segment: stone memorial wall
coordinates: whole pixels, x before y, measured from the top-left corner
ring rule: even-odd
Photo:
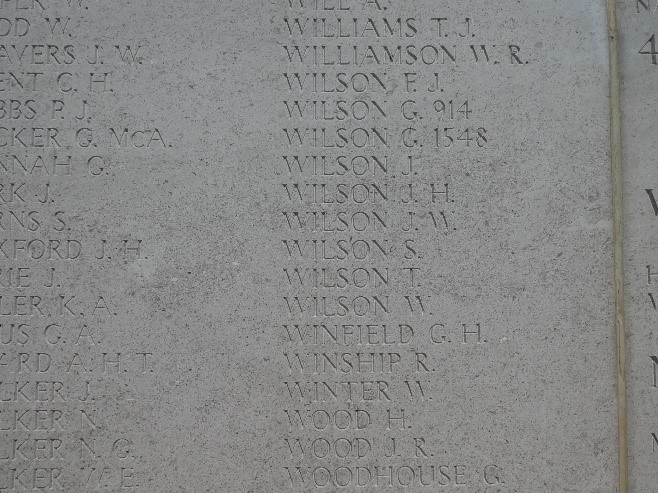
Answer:
[[[563,493],[654,492],[658,479],[656,300],[658,221],[658,174],[654,171],[657,63],[655,0],[620,1],[328,0],[186,1],[0,0],[0,491],[180,493]]]

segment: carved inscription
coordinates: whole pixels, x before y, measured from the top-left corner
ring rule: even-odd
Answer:
[[[135,152],[171,147],[171,138],[153,122],[123,121],[105,116],[105,105],[121,95],[116,93],[112,79],[140,66],[148,58],[145,48],[136,44],[84,44],[87,37],[75,35],[85,27],[85,15],[96,5],[84,0],[0,1],[0,491],[136,491],[145,478],[139,448],[129,421],[119,430],[106,426],[109,409],[129,409],[138,398],[137,387],[153,377],[159,356],[150,349],[123,346],[113,335],[126,323],[125,303],[110,294],[112,286],[94,281],[104,277],[111,279],[148,258],[149,244],[130,231],[107,234],[105,224],[96,224],[66,196],[85,195],[85,189],[105,188],[120,172],[116,162]],[[108,206],[100,196],[86,205],[100,210]]]
[[[435,273],[429,261],[465,227],[465,207],[469,203],[467,177],[450,165],[452,160],[483,157],[498,138],[487,117],[482,96],[450,82],[444,71],[459,70],[472,75],[484,67],[497,73],[525,69],[533,53],[521,41],[493,41],[483,19],[440,8],[420,14],[412,4],[373,0],[283,0],[279,29],[283,33],[280,113],[285,117],[280,139],[287,151],[279,157],[276,169],[283,206],[279,212],[281,305],[286,316],[279,322],[284,351],[278,358],[289,374],[280,388],[290,403],[280,414],[287,425],[282,469],[292,491],[406,489],[434,491],[438,488],[502,488],[505,472],[492,460],[479,464],[444,452],[440,438],[419,425],[425,414],[450,412],[440,406],[441,384],[437,375],[449,370],[443,355],[469,347],[479,347],[484,355],[492,342],[488,320],[476,316],[448,317],[434,285]]]

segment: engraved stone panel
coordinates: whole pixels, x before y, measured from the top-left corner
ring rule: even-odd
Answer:
[[[655,41],[656,21],[656,3],[652,1],[622,2],[619,7],[620,70],[624,179],[624,198],[626,309],[628,330],[629,376],[628,394],[629,410],[629,462],[630,492],[646,493],[654,491],[658,480],[656,461],[658,450],[658,435],[656,407],[658,384],[658,345],[655,329],[657,295],[654,289],[656,281],[656,257],[655,248],[657,243],[655,184],[658,179],[655,164],[656,144],[651,134],[658,118],[654,101],[657,92],[653,80],[656,76],[658,65]]]
[[[352,0],[190,1],[0,0],[0,491],[137,492],[566,492],[593,493],[617,491],[617,446],[609,117],[609,65],[605,1],[512,2]]]

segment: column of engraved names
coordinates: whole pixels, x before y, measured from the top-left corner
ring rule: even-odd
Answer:
[[[285,208],[280,212],[284,235],[281,241],[286,262],[281,268],[285,319],[281,328],[286,347],[281,359],[289,373],[282,390],[291,401],[282,416],[289,428],[284,440],[287,457],[283,469],[291,485],[298,488],[427,488],[483,482],[492,486],[499,481],[496,465],[484,464],[473,467],[439,452],[439,437],[429,437],[414,423],[436,410],[437,380],[432,376],[445,346],[487,344],[480,322],[453,320],[441,316],[441,305],[428,287],[433,274],[429,263],[440,260],[440,251],[458,228],[457,187],[441,157],[448,148],[452,155],[485,150],[491,134],[476,119],[472,101],[457,88],[445,87],[441,72],[460,63],[493,64],[493,47],[466,44],[474,37],[472,18],[431,15],[421,19],[412,7],[372,1],[308,1],[286,1],[282,29],[287,38],[283,45],[287,67],[283,77],[284,144],[289,153],[281,157],[278,170]],[[521,63],[518,46],[505,46],[506,63]]]
[[[0,297],[0,491],[52,490],[61,491],[84,487],[86,491],[116,489],[134,490],[138,487],[134,445],[128,431],[109,432],[101,408],[119,409],[133,400],[131,388],[139,379],[148,378],[153,370],[154,356],[148,351],[118,349],[119,344],[110,337],[122,319],[120,302],[110,296],[99,272],[124,267],[143,258],[144,245],[138,237],[106,237],[85,233],[90,230],[85,210],[76,208],[74,197],[89,199],[88,190],[105,186],[112,175],[110,148],[127,147],[137,142],[135,134],[124,128],[99,125],[97,115],[112,94],[112,72],[137,64],[135,46],[87,43],[75,34],[86,21],[90,6],[83,0],[18,0],[0,2]]]

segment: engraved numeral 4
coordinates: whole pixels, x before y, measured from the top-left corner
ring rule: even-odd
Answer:
[[[651,63],[657,66],[658,62],[658,51],[656,50],[656,46],[655,33],[649,39],[643,46],[640,50],[639,54],[651,55]]]

